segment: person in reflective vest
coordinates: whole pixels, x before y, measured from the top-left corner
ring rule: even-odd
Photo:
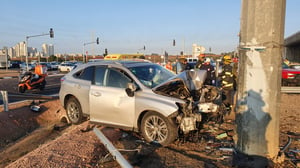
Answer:
[[[231,110],[233,103],[233,99],[235,87],[235,81],[233,72],[233,68],[231,64],[232,60],[230,55],[225,55],[223,58],[223,64],[221,76],[221,85],[224,92],[223,98],[223,102],[225,105],[228,111],[232,111]]]

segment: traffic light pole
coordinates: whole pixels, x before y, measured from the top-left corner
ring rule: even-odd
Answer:
[[[86,63],[88,61],[86,59],[87,55],[85,55],[85,46],[91,44],[96,44],[94,43],[99,44],[99,37],[98,39],[97,37],[96,42],[92,42],[84,43],[83,46],[83,63]]]
[[[49,33],[47,33],[36,35],[26,36],[26,71],[28,71],[28,58],[29,54],[28,49],[29,45],[28,44],[28,39],[33,37],[37,37],[41,36],[50,35],[50,38],[53,38],[54,37],[54,33],[52,28],[51,27]],[[40,60],[37,61],[40,62]]]

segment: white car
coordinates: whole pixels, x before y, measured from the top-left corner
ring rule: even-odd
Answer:
[[[59,65],[57,62],[50,62],[51,68],[53,70],[57,70]]]
[[[206,77],[206,71],[202,70],[192,71],[185,71],[177,76],[160,65],[153,63],[137,61],[100,61],[80,65],[70,72],[61,78],[61,85],[59,94],[60,102],[66,110],[67,116],[69,121],[74,124],[80,124],[84,116],[88,116],[91,123],[101,124],[140,132],[147,142],[155,142],[163,145],[167,145],[171,143],[178,137],[178,133],[183,134],[187,134],[188,132],[201,129],[199,123],[207,121],[206,119],[202,120],[201,117],[211,114],[217,115],[220,111],[219,106],[215,104],[216,100],[221,98],[216,87],[202,85]]]
[[[20,66],[20,70],[23,71],[29,71],[34,70],[35,66],[33,64],[29,63],[28,64],[28,70],[27,67],[26,63],[22,63],[18,66]]]
[[[75,68],[77,66],[75,64],[71,63],[62,63],[58,66],[58,70],[61,72],[69,72]]]

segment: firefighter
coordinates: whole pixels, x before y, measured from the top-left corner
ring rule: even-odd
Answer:
[[[225,55],[223,58],[223,64],[221,76],[221,84],[223,91],[224,95],[223,99],[223,103],[225,104],[227,111],[231,111],[233,104],[233,99],[235,88],[235,82],[236,84],[234,77],[233,66],[231,65],[232,61],[232,59],[230,55]]]

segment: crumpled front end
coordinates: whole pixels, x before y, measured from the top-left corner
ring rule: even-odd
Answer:
[[[179,99],[184,100],[185,103],[177,103],[178,109],[178,113],[175,117],[181,131],[185,134],[189,132],[194,130],[198,130],[202,122],[207,121],[207,116],[212,116],[220,114],[220,104],[222,103],[221,96],[219,88],[214,86],[204,85],[203,84],[206,78],[206,70],[187,70],[170,79],[162,84],[154,88],[153,91],[157,94],[172,97]]]

